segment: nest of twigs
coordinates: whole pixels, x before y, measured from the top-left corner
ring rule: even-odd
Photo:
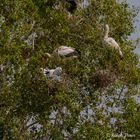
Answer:
[[[67,74],[64,72],[62,75],[61,84],[63,87],[63,88],[67,90],[72,89],[72,82],[73,84],[71,77]]]
[[[47,84],[48,82],[48,93],[52,95],[55,95],[55,92],[57,92],[57,90],[61,89],[67,91],[71,90],[72,88],[72,80],[67,74],[63,72],[63,74],[61,76],[61,80],[60,81],[56,81],[51,79],[49,81],[49,78]]]
[[[48,85],[48,94],[51,95],[55,95],[55,94],[57,91],[59,87],[59,83],[58,83],[55,81],[53,81],[49,80]]]
[[[90,81],[94,87],[95,88],[106,88],[110,86],[115,82],[117,78],[117,74],[116,73],[109,70],[100,70],[96,71],[90,78]]]
[[[23,58],[24,59],[28,59],[30,56],[31,58],[32,52],[31,48],[24,48],[21,53],[21,54]]]

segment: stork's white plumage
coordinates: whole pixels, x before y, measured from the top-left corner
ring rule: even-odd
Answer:
[[[60,81],[61,80],[62,68],[60,67],[55,68],[57,69],[51,69],[45,68],[47,69],[40,68],[42,69],[45,76],[50,79]]]
[[[106,27],[105,35],[103,39],[103,41],[106,45],[111,47],[118,51],[119,51],[119,53],[122,60],[123,58],[123,54],[120,47],[117,42],[116,42],[114,38],[110,37],[108,37],[109,30],[109,26],[107,24]]]
[[[58,56],[71,57],[77,57],[80,53],[81,52],[76,49],[71,47],[65,46],[61,46],[55,50],[54,53],[58,55]]]

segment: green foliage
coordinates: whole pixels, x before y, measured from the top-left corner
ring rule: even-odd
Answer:
[[[69,18],[62,1],[54,0],[55,1],[35,0],[1,0],[0,5],[0,93],[0,139],[8,140],[37,139],[45,137],[49,139],[86,139],[90,140],[95,139],[106,139],[113,138],[114,134],[126,133],[134,135],[137,140],[139,137],[139,126],[140,116],[139,109],[139,105],[134,103],[131,97],[133,95],[139,94],[140,72],[138,65],[139,62],[138,57],[133,51],[136,47],[128,38],[135,30],[133,23],[138,11],[134,8],[130,8],[126,2],[118,3],[114,0],[92,0],[87,7],[81,7]],[[46,52],[51,53],[61,45],[67,45],[81,50],[81,55],[78,59],[72,58],[65,58],[53,57],[49,59],[44,56]],[[104,25],[109,23],[110,29],[110,36],[114,38],[119,44],[124,54],[124,59],[120,60],[119,55],[113,50],[108,49],[102,44],[102,40],[104,33]],[[62,78],[61,82],[50,80],[43,76],[41,69],[47,67],[51,69],[55,68],[60,65],[63,70]],[[108,109],[117,107],[124,113],[119,113]],[[110,123],[111,118],[116,118],[115,124]],[[34,130],[35,124],[37,124],[38,131]],[[108,100],[103,101],[104,95]]]

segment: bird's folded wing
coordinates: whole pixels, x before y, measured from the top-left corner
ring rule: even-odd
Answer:
[[[57,52],[61,55],[66,55],[74,52],[75,50],[71,48],[64,48],[60,50]]]
[[[107,41],[109,45],[113,46],[117,49],[119,46],[117,42],[112,38],[108,38]]]

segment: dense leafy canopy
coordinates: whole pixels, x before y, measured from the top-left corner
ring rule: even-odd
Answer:
[[[139,94],[140,73],[138,57],[133,51],[137,46],[127,38],[136,30],[133,25],[137,11],[129,6],[126,2],[118,3],[114,0],[91,0],[87,6],[79,6],[70,19],[65,9],[65,5],[63,1],[59,0],[11,0],[1,0],[0,3],[0,139],[10,140],[14,139],[40,139],[44,137],[51,139],[77,139],[108,139],[114,137],[123,133],[123,136],[140,138],[140,113],[139,109],[140,105],[135,102],[132,96]],[[49,59],[45,57],[45,53],[51,53],[61,45],[65,45],[73,47],[81,51],[81,56],[78,58],[70,58],[52,57]],[[109,49],[102,44],[102,40],[104,33],[104,24],[110,25],[110,31],[109,35],[113,37],[119,44],[124,54],[124,59],[120,60],[118,53],[113,50]],[[60,65],[63,70],[62,78],[61,82],[47,79],[42,73],[41,68],[47,67],[51,69],[55,68]]]

